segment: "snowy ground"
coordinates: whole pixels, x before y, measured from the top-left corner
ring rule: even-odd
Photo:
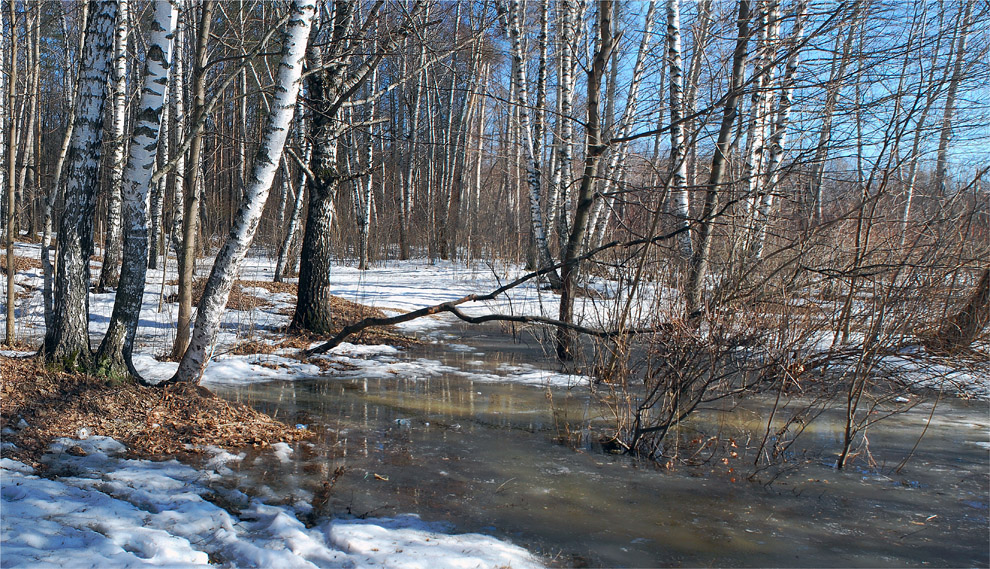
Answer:
[[[30,467],[7,458],[0,461],[2,485],[2,567],[112,567],[151,566],[185,567],[217,563],[233,567],[540,567],[541,562],[523,549],[487,536],[449,534],[441,525],[424,523],[412,513],[392,519],[351,520],[332,519],[308,529],[298,520],[308,512],[265,504],[244,494],[212,486],[224,468],[220,459],[213,471],[197,470],[174,461],[156,462],[120,458],[124,448],[111,438],[93,437],[83,440],[59,440],[46,458],[49,468],[45,478],[34,475]],[[409,263],[364,273],[344,268],[335,273],[339,296],[394,311],[413,309],[497,286],[495,276],[481,268]],[[263,338],[287,324],[294,297],[246,287],[245,291],[270,302],[251,311],[228,311],[204,384],[232,384],[320,375],[319,367],[280,355],[227,355],[238,340]],[[169,271],[150,271],[137,339],[136,368],[149,379],[167,379],[178,364],[158,361],[155,356],[166,352],[174,337],[176,305],[158,300],[176,292],[177,286],[162,283],[176,279],[174,258]],[[343,344],[324,357],[345,370],[328,373],[341,375],[426,377],[452,371],[436,360],[403,361],[396,347]],[[28,293],[17,305],[17,337],[36,345],[44,334],[40,269],[16,273],[17,292]],[[479,380],[569,384],[582,379],[521,364],[501,374],[477,374]],[[107,329],[114,294],[90,294],[91,330],[94,346]],[[246,280],[270,280],[274,263],[266,258],[251,257],[240,278]],[[425,319],[409,323],[401,329],[443,340],[443,320]],[[544,297],[534,286],[521,289],[515,306],[539,311]],[[19,245],[17,255],[37,259],[40,252],[37,245]],[[471,313],[487,310],[485,306],[472,306]],[[17,356],[28,352],[4,352],[0,355]]]
[[[179,567],[215,562],[242,567],[453,567],[538,566],[539,562],[520,549],[489,537],[448,535],[410,515],[391,520],[331,520],[309,529],[297,520],[304,512],[264,504],[243,494],[235,495],[210,485],[221,475],[214,471],[199,471],[175,462],[153,462],[121,459],[116,442],[96,437],[82,441],[59,441],[48,458],[57,478],[38,478],[27,466],[8,459],[2,460],[3,567],[62,566],[120,567],[146,564]],[[211,385],[309,377],[313,375],[416,378],[456,372],[477,380],[572,386],[589,378],[559,373],[553,366],[509,365],[481,372],[451,368],[436,360],[404,358],[396,347],[342,344],[323,357],[332,365],[329,372],[291,358],[286,353],[230,355],[232,347],[245,339],[273,341],[274,332],[288,323],[294,300],[290,294],[271,294],[261,287],[244,290],[270,302],[247,311],[228,310],[203,383]],[[453,300],[468,294],[487,292],[523,273],[519,267],[444,262],[394,261],[363,271],[341,266],[331,275],[336,296],[396,313]],[[168,352],[175,334],[176,305],[159,300],[176,292],[177,286],[162,283],[175,280],[175,261],[171,258],[167,271],[150,271],[137,340],[135,367],[149,379],[165,379],[173,373],[177,364],[158,361],[154,356]],[[898,372],[915,374],[917,382],[990,399],[990,375],[983,369],[934,368],[906,354],[889,362]],[[466,304],[463,308],[469,314],[499,313],[557,315],[557,297],[529,282],[495,302]],[[17,273],[18,290],[28,293],[18,304],[17,337],[38,345],[44,332],[40,269]],[[451,317],[417,319],[398,327],[482,360],[485,355],[455,341],[445,329]],[[612,282],[590,283],[602,297],[579,299],[578,316],[587,325],[602,325],[616,302]],[[95,346],[108,326],[114,294],[91,294],[91,331]],[[672,294],[644,286],[633,315],[671,309]],[[263,256],[250,257],[240,277],[245,280],[270,281],[275,262]],[[17,255],[38,259],[38,245],[19,245]],[[62,451],[79,445],[87,456],[75,456]]]
[[[541,563],[523,549],[481,534],[450,535],[440,526],[423,522],[411,514],[391,519],[329,520],[309,529],[298,520],[303,512],[267,505],[238,492],[212,485],[222,476],[214,471],[199,471],[174,461],[154,462],[119,458],[125,447],[110,438],[93,436],[84,440],[59,439],[45,458],[54,479],[35,476],[28,465],[2,458],[2,555],[0,563],[3,567],[107,568],[153,566],[178,568],[217,564],[230,567],[286,568],[339,567],[396,568],[541,567]]]

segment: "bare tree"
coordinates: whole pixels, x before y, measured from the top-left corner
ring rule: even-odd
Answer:
[[[102,293],[117,286],[120,276],[122,253],[122,236],[121,215],[123,178],[126,162],[125,151],[126,147],[125,126],[127,104],[127,39],[129,32],[128,0],[118,0],[118,13],[114,36],[114,60],[112,68],[112,91],[111,124],[112,146],[110,161],[109,186],[107,192],[107,215],[104,254],[97,290]]]
[[[217,256],[203,292],[191,340],[172,381],[199,382],[208,361],[207,351],[215,339],[222,315],[241,264],[254,237],[279,165],[295,108],[305,55],[316,6],[314,0],[295,0],[291,6],[292,15],[286,27],[276,93],[262,142],[255,157],[249,182],[245,190],[235,223],[229,236]]]
[[[148,217],[147,206],[152,174],[155,164],[168,80],[177,11],[171,0],[157,0],[144,68],[140,105],[133,131],[127,167],[122,178],[123,216],[123,263],[109,327],[96,356],[96,364],[99,371],[112,377],[131,375],[139,376],[130,360],[144,293],[148,263]]]
[[[86,37],[81,65],[75,127],[69,149],[69,168],[67,175],[66,208],[60,222],[58,236],[58,272],[56,276],[52,324],[47,330],[42,352],[47,360],[68,367],[89,367],[91,357],[88,332],[89,259],[92,253],[92,222],[102,140],[102,118],[108,69],[112,53],[111,31],[116,15],[116,2],[91,0],[86,27]]]

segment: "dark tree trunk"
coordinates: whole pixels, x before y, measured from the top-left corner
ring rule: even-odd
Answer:
[[[92,0],[90,4],[77,101],[76,123],[70,148],[65,210],[59,225],[58,238],[58,271],[55,283],[52,327],[47,330],[42,351],[46,360],[60,363],[66,368],[88,367],[92,359],[88,334],[90,269],[89,262],[93,247],[93,221],[103,134],[102,121],[108,70],[112,52],[112,31],[117,10],[116,2]]]

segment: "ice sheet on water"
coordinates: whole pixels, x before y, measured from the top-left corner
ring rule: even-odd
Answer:
[[[541,567],[540,561],[521,548],[482,534],[452,535],[411,515],[379,520],[330,520],[308,529],[289,508],[268,505],[235,491],[224,490],[226,501],[238,503],[230,512],[218,505],[211,483],[219,478],[215,472],[197,470],[174,461],[156,462],[120,458],[124,446],[109,438],[93,436],[86,440],[59,439],[44,460],[57,472],[72,473],[50,479],[38,477],[28,465],[9,459],[1,459],[3,567],[134,567],[143,566],[176,567],[207,566],[212,561],[233,567],[391,567],[396,569],[458,567]],[[64,451],[77,447],[73,454]]]

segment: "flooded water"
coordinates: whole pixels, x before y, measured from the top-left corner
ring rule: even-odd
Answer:
[[[842,473],[829,467],[840,447],[839,423],[826,415],[805,433],[794,466],[766,485],[746,481],[754,462],[747,450],[761,434],[769,402],[751,399],[730,413],[703,411],[681,434],[684,439],[718,433],[723,440],[737,441],[738,456],[719,454],[706,462],[664,470],[649,462],[604,454],[586,434],[576,449],[556,443],[562,416],[550,412],[547,388],[477,381],[454,372],[425,378],[329,379],[258,384],[219,392],[320,432],[320,443],[299,445],[285,463],[268,452],[256,452],[232,466],[237,484],[271,500],[310,502],[313,493],[338,465],[346,469],[335,485],[328,514],[377,517],[413,512],[428,521],[448,522],[456,532],[485,532],[524,545],[559,566],[650,567],[659,566],[986,566],[990,565],[988,510],[990,479],[988,403],[941,400],[932,423],[910,461],[898,474],[893,469],[914,447],[932,409],[928,402],[872,428],[868,438],[873,467],[864,456]],[[488,361],[532,361],[534,348],[477,332],[457,341],[476,346]],[[578,392],[555,389],[549,393],[573,426],[598,421],[597,408]],[[477,365],[478,355],[433,347],[413,348],[407,356],[439,358],[448,366]]]

